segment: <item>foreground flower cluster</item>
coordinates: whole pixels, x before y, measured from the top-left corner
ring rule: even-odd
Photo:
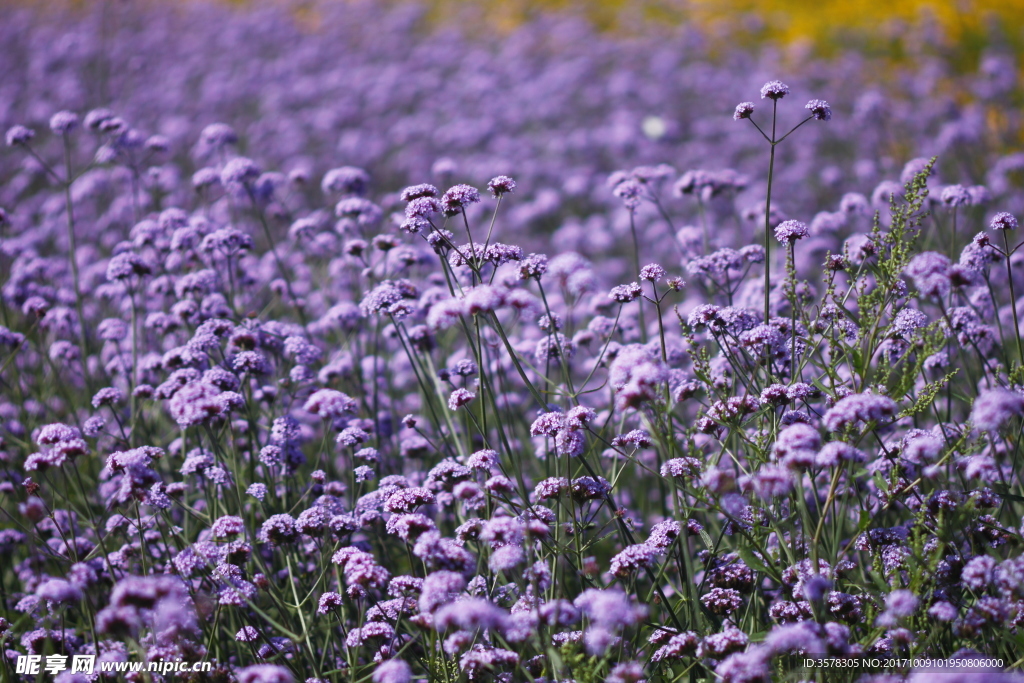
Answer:
[[[571,173],[538,155],[522,177],[464,172],[451,158],[421,164],[433,148],[411,149],[412,166],[386,162],[387,138],[357,166],[353,149],[306,154],[219,123],[197,129],[148,114],[146,99],[128,100],[141,122],[110,108],[39,110],[6,130],[0,220],[0,642],[4,672],[12,678],[20,655],[95,655],[98,661],[212,660],[215,680],[266,683],[298,681],[612,681],[927,680],[912,664],[821,672],[802,668],[806,657],[990,658],[1018,668],[1024,605],[1022,418],[1024,414],[1024,346],[1020,340],[1017,157],[992,160],[985,175],[941,185],[935,159],[915,158],[879,179],[892,160],[861,169],[859,182],[819,167],[831,190],[800,187],[819,161],[800,152],[846,136],[825,99],[794,102],[797,89],[775,80],[733,93],[758,98],[714,114],[730,131],[735,167],[692,168],[650,122],[603,149],[618,162],[663,152],[683,166],[641,165],[609,173],[587,158]],[[241,14],[238,25],[271,43],[271,23]],[[70,74],[77,56],[52,54],[54,71]],[[989,104],[1006,94],[991,66]],[[311,57],[301,51],[281,59],[300,71]],[[66,670],[60,683],[100,678]],[[970,139],[963,122],[944,144]],[[498,164],[497,148],[470,167]],[[189,72],[169,58],[167,74]],[[564,171],[560,190],[543,184]]]

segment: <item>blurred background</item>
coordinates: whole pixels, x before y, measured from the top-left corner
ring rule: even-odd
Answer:
[[[780,148],[778,207],[785,215],[809,220],[813,212],[834,207],[845,192],[871,193],[883,180],[897,180],[907,160],[937,154],[941,181],[988,187],[1010,211],[1024,208],[1014,193],[1022,167],[1020,57],[1023,0],[962,2],[800,1],[577,2],[520,0],[480,4],[453,0],[366,2],[138,2],[114,0],[103,2],[5,2],[0,32],[0,123],[42,126],[54,111],[108,107],[146,135],[159,134],[169,139],[171,160],[151,167],[148,182],[177,187],[170,175],[202,166],[195,153],[200,131],[209,123],[228,122],[240,135],[239,150],[269,170],[306,173],[315,178],[330,168],[349,164],[367,169],[378,195],[414,182],[481,182],[498,173],[514,174],[521,186],[510,220],[521,229],[555,233],[568,223],[601,222],[612,197],[605,181],[613,171],[663,163],[679,174],[693,168],[733,169],[750,179],[736,199],[740,208],[762,202],[767,149],[755,129],[730,117],[737,102],[757,102],[756,120],[770,126],[770,111],[757,96],[763,82],[785,80],[793,93],[779,104],[779,126],[792,126],[804,119],[807,99],[824,98],[833,106],[834,120],[807,126]],[[559,247],[587,250],[579,229]],[[19,172],[7,165],[5,181]]]

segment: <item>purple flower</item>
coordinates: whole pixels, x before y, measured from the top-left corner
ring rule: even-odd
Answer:
[[[177,391],[170,400],[168,405],[171,416],[181,427],[188,427],[198,425],[220,416],[225,412],[225,405],[218,398],[221,390],[203,382],[193,382],[186,385]]]
[[[664,382],[669,378],[668,371],[658,354],[647,347],[638,345],[631,345],[621,349],[609,368],[609,381],[616,393],[617,406],[621,409],[636,407],[645,402],[656,399],[659,395]]]
[[[8,129],[5,136],[6,144],[10,147],[26,144],[32,140],[35,136],[35,131],[22,125],[16,125]]]
[[[441,633],[454,627],[464,631],[501,630],[509,616],[506,612],[485,598],[466,598],[448,604],[440,608],[434,615],[434,626]]]
[[[893,590],[885,599],[886,610],[878,617],[877,622],[878,626],[889,627],[894,626],[899,620],[913,615],[917,608],[920,602],[916,595],[911,591],[903,589]]]
[[[978,428],[984,431],[997,432],[1011,419],[1018,416],[1024,415],[1024,395],[1005,389],[997,388],[983,391],[974,402],[970,416],[972,423]]]
[[[965,564],[962,570],[961,579],[965,586],[978,593],[982,593],[992,581],[997,563],[992,557],[982,555],[974,557]]]
[[[220,176],[216,169],[207,167],[200,169],[193,174],[191,180],[193,187],[198,190],[219,185],[221,181]]]
[[[957,184],[945,187],[941,193],[941,199],[942,203],[949,207],[955,207],[971,205],[971,196],[967,189],[961,185]]]
[[[304,404],[303,409],[313,414],[318,415],[325,419],[337,419],[343,417],[347,413],[352,413],[356,411],[357,407],[356,401],[347,395],[339,391],[331,389],[320,389],[312,394]]]
[[[738,590],[722,588],[713,588],[710,592],[701,597],[701,601],[712,613],[725,616],[729,615],[739,609],[742,604],[742,596]]]
[[[78,116],[73,112],[64,110],[57,112],[50,117],[49,126],[52,132],[56,135],[62,135],[70,132],[78,126],[79,120]]]
[[[808,424],[797,423],[787,427],[781,431],[772,451],[774,456],[784,464],[790,467],[806,466],[812,463],[816,451],[821,447],[821,437],[817,430]]]
[[[152,274],[152,266],[141,256],[133,252],[128,251],[115,255],[108,263],[106,274],[108,282],[123,282],[132,278]]]
[[[475,287],[467,291],[462,301],[464,312],[468,315],[475,315],[492,313],[500,308],[504,303],[504,292],[498,288],[484,284]]]
[[[785,84],[778,80],[773,80],[764,84],[760,90],[760,95],[762,99],[771,99],[777,101],[790,93],[789,87]]]
[[[333,610],[339,609],[342,604],[342,597],[339,593],[329,591],[322,594],[319,599],[317,613],[323,615]]]
[[[236,144],[239,138],[234,129],[228,124],[219,122],[210,124],[203,128],[200,134],[200,142],[212,148],[222,148],[228,145]],[[87,127],[95,127],[90,123],[99,120],[102,115],[103,120],[111,118],[113,116],[108,110],[93,110],[86,118],[86,123]]]
[[[694,478],[700,475],[701,469],[700,461],[695,458],[689,457],[671,459],[665,462],[662,466],[660,472],[661,476],[677,478],[681,479],[686,478]]]
[[[401,192],[400,197],[401,201],[410,202],[418,198],[429,197],[437,197],[438,193],[438,189],[434,185],[428,184],[420,184],[407,187]]]
[[[564,493],[569,487],[569,481],[564,477],[549,477],[536,484],[531,496],[531,500],[538,501],[556,499]]]
[[[1015,230],[1018,226],[1018,221],[1012,214],[1005,212],[1000,212],[993,217],[990,223],[990,229],[995,230]]]
[[[407,280],[385,280],[364,296],[360,306],[361,313],[367,317],[373,314],[394,316],[400,318],[404,317],[410,313],[409,300],[415,299],[418,295],[416,287]]]
[[[491,179],[488,183],[488,188],[494,197],[499,197],[505,194],[510,193],[515,189],[516,185],[515,181],[509,177],[502,174]]]
[[[77,586],[63,579],[52,578],[42,582],[36,589],[35,594],[40,598],[56,604],[72,604],[78,602],[82,597],[82,592]]]
[[[908,264],[904,272],[912,281],[917,289],[927,296],[941,299],[948,295],[951,286],[950,275],[951,262],[945,255],[935,252],[924,252],[915,256]]]
[[[644,680],[644,675],[643,666],[637,662],[631,661],[617,664],[613,667],[605,679],[605,683],[637,683]]]
[[[290,670],[283,666],[271,664],[259,664],[239,669],[236,674],[239,683],[295,683],[295,680]]]
[[[221,171],[220,176],[221,183],[226,186],[230,186],[251,185],[260,175],[262,171],[252,160],[244,157],[235,157],[226,163]]]
[[[524,279],[534,278],[539,280],[547,270],[548,266],[548,261],[545,255],[532,253],[520,261],[519,268],[519,275],[520,279]]]
[[[628,546],[612,558],[610,570],[613,575],[619,577],[628,577],[643,569],[650,569],[659,550],[645,543]]]
[[[215,521],[211,526],[211,535],[215,538],[230,538],[243,533],[245,529],[244,522],[241,517],[235,516],[222,516]]]
[[[442,212],[447,216],[454,216],[462,212],[469,206],[480,201],[479,191],[470,185],[460,184],[450,188],[442,195],[441,202]]]
[[[383,213],[380,207],[374,203],[362,197],[351,196],[339,201],[335,206],[335,216],[352,221],[359,226],[373,226],[381,220]]]
[[[78,429],[62,423],[52,423],[41,428],[35,438],[36,443],[40,445],[53,445],[61,442],[74,440],[80,437],[81,435]]]
[[[774,497],[786,495],[793,487],[793,479],[787,468],[767,465],[759,469],[750,480],[750,487],[757,496],[765,500],[769,500]]]
[[[903,308],[897,314],[892,321],[891,328],[894,333],[902,337],[907,337],[912,336],[913,331],[927,326],[928,319],[926,315],[917,309]]]
[[[643,606],[635,605],[625,593],[617,589],[611,589],[603,590],[590,588],[581,592],[573,602],[574,606],[590,619],[594,625],[609,629],[621,629],[634,624],[646,615],[646,610]]]
[[[791,220],[786,220],[777,226],[774,231],[776,239],[783,244],[787,244],[806,237],[810,234],[809,230],[806,224],[799,221]]]
[[[820,99],[811,99],[805,106],[815,120],[826,121],[830,121],[832,116],[831,108],[828,102]]]
[[[787,624],[774,627],[763,641],[763,646],[768,655],[798,652],[810,654],[822,654],[825,650],[819,634],[819,627],[811,622],[800,622],[793,624]],[[820,579],[820,575],[815,575]]]
[[[628,284],[620,285],[613,287],[608,296],[617,303],[628,303],[633,301],[642,296],[643,292],[642,288],[639,283],[635,282]]]
[[[944,622],[952,622],[956,617],[958,612],[955,606],[948,602],[944,601],[940,601],[933,604],[928,610],[928,615],[939,621]]]
[[[652,656],[652,661],[656,662],[664,660],[671,661],[680,659],[687,656],[692,656],[696,654],[700,638],[692,631],[684,631],[684,632],[672,635],[664,645],[654,652]],[[664,631],[659,632],[660,633],[669,633]]]
[[[361,196],[365,194],[369,185],[369,175],[362,169],[350,166],[345,166],[327,171],[322,179],[321,188],[324,194],[340,194]]]
[[[433,216],[442,212],[442,208],[440,203],[434,196],[423,196],[414,198],[410,200],[405,209],[405,216],[410,222],[406,229],[409,232],[417,232],[424,227],[429,227],[428,220]],[[410,228],[416,227],[415,231]]]
[[[842,399],[826,413],[823,419],[823,423],[828,430],[833,432],[840,431],[854,425],[859,422],[881,422],[893,417],[896,413],[897,405],[893,400],[887,397],[869,393],[852,395]],[[1024,398],[1021,398],[1022,411],[1024,409]]]
[[[372,675],[372,679],[373,683],[410,683],[412,673],[409,665],[404,660],[396,659],[391,659],[383,662],[377,666]]]
[[[432,613],[439,607],[452,601],[466,586],[466,582],[461,574],[451,571],[438,571],[427,576],[423,581],[418,605],[421,612]]]
[[[750,118],[754,110],[754,102],[742,102],[736,106],[733,115],[733,119],[737,121]]]
[[[640,205],[643,194],[643,185],[635,179],[631,178],[627,178],[615,185],[613,190],[613,194],[620,199],[625,207],[631,212],[635,211]]]
[[[448,406],[450,410],[454,411],[467,405],[475,399],[476,395],[464,388],[456,388],[451,394],[448,401]]]
[[[664,277],[666,273],[665,269],[656,263],[652,263],[641,268],[639,275],[640,279],[651,282],[658,282]]]
[[[123,393],[115,387],[106,387],[99,390],[93,397],[91,402],[94,408],[98,408],[105,405],[114,405],[123,401]]]
[[[435,497],[433,493],[427,489],[422,487],[411,487],[397,490],[389,496],[384,504],[384,510],[388,512],[397,513],[406,513],[411,512],[418,507],[424,505],[429,505],[435,503]]]
[[[253,642],[259,639],[259,632],[253,626],[245,625],[235,634],[235,639],[240,642]]]
[[[727,621],[723,631],[706,636],[698,646],[697,656],[715,659],[721,659],[727,655],[744,649],[749,641],[749,636],[732,624]]]
[[[837,465],[841,462],[865,462],[868,456],[862,451],[844,442],[838,441],[834,441],[826,444],[815,457],[815,464],[822,467],[832,467]]]
[[[715,669],[715,674],[724,683],[768,683],[772,680],[769,656],[760,648],[752,648],[745,652],[735,652],[724,659]]]
[[[284,544],[292,541],[296,539],[298,532],[295,526],[295,520],[289,514],[276,514],[267,519],[262,526],[258,536],[258,540],[275,544]]]

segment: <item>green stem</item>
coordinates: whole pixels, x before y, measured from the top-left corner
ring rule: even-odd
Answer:
[[[630,210],[630,227],[633,245],[634,269],[634,277],[638,277],[641,269],[640,262],[639,240],[636,229],[634,212]],[[638,303],[639,309],[639,323],[642,343],[646,343],[647,339],[647,333],[644,312],[642,302]]]
[[[66,221],[69,246],[69,262],[71,270],[76,303],[76,310],[79,326],[79,341],[81,348],[82,366],[83,376],[90,394],[92,393],[89,383],[88,360],[88,350],[86,330],[86,324],[80,282],[80,276],[77,261],[77,246],[75,232],[75,222],[71,192],[72,180],[72,165],[70,143],[66,132],[64,138],[64,156],[65,168],[64,189],[66,205]]]
[[[771,267],[770,236],[771,232],[770,225],[770,215],[775,155],[775,148],[778,143],[775,139],[777,120],[777,100],[773,100],[773,114],[771,144],[765,211],[764,241],[765,257],[764,280],[764,320],[766,325],[770,318],[770,271]]]
[[[1010,306],[1013,315],[1014,325],[1014,334],[1018,351],[1020,363],[1024,366],[1024,347],[1021,340],[1020,329],[1017,310],[1017,301],[1015,293],[1012,269],[1010,261],[1011,254],[1007,232],[1007,230],[1002,230],[1006,257],[1006,263],[1011,302]]]

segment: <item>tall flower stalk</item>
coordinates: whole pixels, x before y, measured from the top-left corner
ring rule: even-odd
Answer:
[[[772,252],[771,247],[771,213],[776,147],[804,124],[811,120],[827,121],[831,119],[831,106],[823,100],[810,100],[805,107],[811,114],[797,124],[782,136],[778,138],[778,102],[791,92],[789,87],[781,81],[773,80],[762,86],[760,93],[762,99],[770,99],[772,103],[772,115],[770,135],[752,118],[755,106],[753,102],[743,102],[736,106],[733,116],[734,120],[749,120],[770,146],[770,151],[764,214],[764,224],[763,243],[765,251],[764,280],[764,321],[766,325],[770,318],[770,293]]]

